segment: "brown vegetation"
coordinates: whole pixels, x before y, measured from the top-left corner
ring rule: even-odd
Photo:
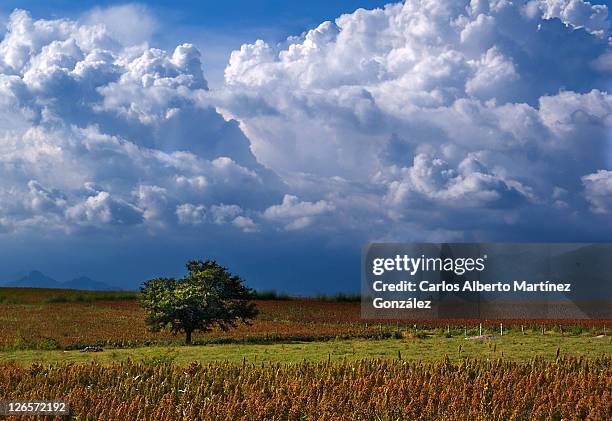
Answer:
[[[69,401],[74,419],[81,420],[352,420],[567,420],[612,420],[612,360],[609,356],[594,360],[562,358],[552,362],[537,360],[520,364],[507,362],[465,361],[455,365],[445,361],[434,363],[417,363],[377,360],[337,363],[311,363],[267,365],[237,365],[222,363],[203,365],[196,363],[184,367],[168,364],[147,365],[132,363],[104,366],[96,364],[78,365],[33,365],[26,368],[15,365],[0,365],[0,399],[55,399]]]

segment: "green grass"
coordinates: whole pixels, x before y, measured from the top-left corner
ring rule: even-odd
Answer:
[[[226,361],[240,364],[244,361],[257,364],[282,362],[293,363],[302,361],[351,360],[374,358],[383,358],[430,361],[443,359],[447,356],[452,362],[463,358],[478,359],[497,359],[501,358],[514,361],[525,361],[538,357],[550,360],[556,358],[557,349],[562,356],[581,356],[589,358],[612,354],[612,337],[599,338],[591,336],[531,335],[524,336],[516,334],[485,341],[471,341],[459,336],[449,338],[441,337],[430,337],[426,339],[342,340],[335,340],[323,342],[304,342],[266,345],[258,344],[245,345],[241,344],[210,345],[198,346],[157,346],[128,349],[107,349],[99,353],[83,353],[78,351],[34,350],[0,352],[0,362],[15,362],[20,364],[65,362],[76,363],[95,361],[103,363],[131,360],[149,363],[164,363],[171,362],[182,365],[195,361],[203,362]]]

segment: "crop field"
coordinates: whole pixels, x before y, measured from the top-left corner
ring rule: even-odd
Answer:
[[[164,332],[149,332],[144,325],[145,314],[138,304],[135,293],[123,292],[102,292],[13,288],[0,288],[0,347],[7,349],[76,349],[95,345],[115,347],[131,347],[156,344],[181,343],[183,338]],[[453,335],[478,334],[477,321],[439,321],[434,324],[423,321],[414,330],[414,322],[399,323],[386,321],[366,322],[360,319],[360,303],[306,298],[280,300],[256,300],[261,315],[250,325],[241,325],[227,332],[219,331],[194,334],[194,343],[263,343],[283,341],[312,341],[334,339],[372,338],[379,339],[427,334],[417,329],[428,327],[437,334],[444,334],[449,327]],[[539,332],[542,327],[551,332],[571,334],[594,334],[604,333],[605,321],[579,321],[567,322],[562,326],[549,322],[532,322],[526,325],[527,332]],[[497,321],[484,324],[486,331],[496,333],[499,329]],[[515,322],[513,328],[518,329]]]
[[[526,363],[471,361],[452,364],[445,360],[433,363],[371,360],[337,363],[311,363],[258,365],[221,363],[207,364],[193,363],[186,367],[167,364],[146,364],[130,363],[43,366],[36,364],[26,368],[16,365],[0,365],[0,399],[62,399],[71,402],[73,419],[86,420],[412,420],[606,420],[612,419],[612,361],[609,356],[587,361],[570,358],[547,362],[537,360]]]
[[[145,315],[134,295],[126,293],[81,293],[60,290],[0,289],[0,321],[0,346],[12,346],[18,348],[76,348],[92,345],[114,346],[121,347],[173,341],[179,343],[184,339],[167,333],[148,332],[144,323]],[[289,300],[256,300],[260,315],[251,326],[243,325],[228,332],[214,331],[207,334],[194,334],[195,341],[230,341],[239,339],[243,341],[270,341],[278,339],[303,339],[308,340],[324,338],[374,336],[384,331],[379,324],[367,324],[359,321],[359,302],[328,302],[311,299],[293,299]]]
[[[195,346],[182,346],[183,337],[146,331],[144,316],[134,293],[0,288],[0,399],[65,400],[71,403],[71,419],[82,420],[461,420],[612,420],[612,340],[609,334],[610,320],[557,322],[551,321],[502,321],[488,321],[483,323],[484,338],[472,338],[480,333],[477,320],[455,320],[407,322],[361,321],[359,301],[299,298],[255,300],[261,314],[251,324],[226,332],[216,331],[195,335]],[[84,346],[102,345],[100,352],[80,352]]]

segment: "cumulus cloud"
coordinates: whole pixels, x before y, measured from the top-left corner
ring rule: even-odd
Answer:
[[[585,194],[587,199],[591,205],[593,212],[605,214],[611,212],[612,212],[612,171],[606,170],[601,170],[597,172],[582,177],[582,181],[585,186]]]
[[[576,28],[584,28],[588,31],[600,37],[604,37],[609,29],[610,25],[608,18],[608,10],[606,5],[593,4],[587,1],[579,0],[547,0],[543,1],[531,1],[525,6],[533,14],[537,8],[541,11],[545,19],[559,18],[566,24]]]
[[[262,215],[267,219],[285,220],[285,228],[314,227],[312,215],[289,216],[303,195],[334,210],[328,223],[359,229],[353,218],[369,221],[389,221],[389,233],[410,225],[416,239],[435,235],[435,230],[445,226],[470,238],[475,232],[489,238],[503,238],[506,226],[555,222],[531,220],[549,209],[569,215],[603,209],[582,177],[610,167],[609,134],[612,123],[612,97],[607,91],[610,73],[606,62],[610,53],[608,7],[579,0],[532,1],[528,3],[489,1],[446,1],[426,2],[410,0],[372,10],[359,9],[274,46],[259,40],[233,52],[225,72],[226,90],[218,99],[224,112],[238,119],[258,160],[279,174],[290,188],[281,205],[270,206]],[[476,228],[470,220],[477,214],[481,225]]]
[[[492,173],[480,162],[476,156],[471,155],[461,161],[456,169],[450,168],[447,162],[439,158],[432,158],[422,154],[415,156],[413,166],[399,169],[398,179],[389,183],[388,201],[392,204],[400,206],[411,199],[427,199],[434,203],[445,203],[452,207],[481,207],[491,203],[498,206],[504,198],[507,205],[514,205],[519,198],[529,200],[531,196],[529,189],[523,186],[517,181],[504,179],[504,177]]]
[[[30,180],[27,184],[29,191],[29,196],[30,198],[29,205],[33,211],[43,213],[48,211],[59,210],[63,209],[66,204],[65,196],[59,191],[55,189],[50,190],[43,187],[41,184],[34,180]]]
[[[178,220],[180,224],[189,225],[194,225],[203,224],[206,213],[206,207],[202,205],[195,205],[187,203],[176,206],[176,213]]]
[[[106,225],[124,225],[137,224],[141,222],[143,218],[142,212],[137,208],[130,204],[120,199],[113,198],[108,192],[103,191],[88,197],[83,201],[78,203],[66,209],[66,216],[72,221],[78,224],[95,225],[93,226]]]
[[[553,233],[565,219],[587,214],[595,220],[611,210],[609,181],[612,96],[608,93],[610,56],[608,8],[579,0],[547,0],[516,3],[501,1],[407,1],[372,10],[359,9],[273,46],[259,39],[232,53],[225,71],[225,87],[211,92],[202,70],[202,55],[194,45],[182,44],[164,51],[147,44],[161,23],[144,6],[130,5],[93,10],[79,19],[36,20],[20,9],[12,13],[0,45],[0,231],[2,235],[39,230],[68,232],[134,230],[144,233],[170,232],[187,235],[204,231],[255,238],[266,235],[289,236],[315,232],[360,243],[370,240],[504,239],[508,233],[531,240],[529,228],[546,226]],[[138,19],[139,32],[130,31]]]
[[[212,105],[202,102],[209,92],[203,73],[200,52],[191,44],[181,44],[171,51],[150,48],[147,43],[156,24],[147,10],[137,4],[103,9],[95,9],[80,20],[35,20],[26,11],[16,10],[10,15],[0,49],[0,213],[5,230],[21,231],[40,226],[44,229],[71,232],[80,227],[111,230],[130,225],[149,230],[171,229],[175,225],[206,223],[205,209],[233,196],[256,210],[265,208],[281,198],[282,183],[277,176],[258,163],[237,123],[223,118]],[[255,225],[241,219],[234,225],[243,230],[253,230]],[[134,20],[139,22],[140,33],[132,31]]]
[[[325,200],[321,200],[317,202],[300,201],[297,196],[289,195],[285,195],[281,204],[272,206],[268,208],[264,211],[264,217],[270,220],[275,220],[284,221],[286,224],[285,229],[292,230],[302,229],[312,224],[313,220],[317,216],[331,211],[335,208]]]
[[[465,85],[466,93],[474,97],[482,99],[490,99],[507,96],[510,91],[514,89],[519,79],[516,69],[513,62],[500,53],[494,46],[491,49],[487,50],[479,60],[474,63],[477,69],[471,79],[467,80]]]
[[[241,216],[237,216],[232,222],[232,224],[245,232],[254,232],[258,231],[258,227],[256,223],[249,217]]]
[[[214,224],[220,225],[224,224],[231,220],[240,215],[243,211],[241,207],[237,205],[230,205],[220,204],[218,205],[214,205],[210,208]]]

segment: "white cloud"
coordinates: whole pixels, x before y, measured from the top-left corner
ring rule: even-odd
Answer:
[[[282,221],[286,223],[286,229],[292,230],[305,228],[311,224],[315,217],[334,210],[334,207],[325,200],[321,200],[317,202],[300,201],[297,196],[289,195],[284,195],[281,205],[275,205],[268,208],[264,211],[263,215],[266,219]]]
[[[241,216],[237,216],[232,222],[232,224],[236,227],[241,229],[242,231],[247,232],[254,232],[258,231],[258,227],[256,223],[249,217]]]
[[[32,180],[27,183],[29,190],[29,196],[30,198],[29,205],[34,212],[44,213],[50,211],[55,211],[62,210],[66,204],[66,199],[64,195],[57,190],[53,189],[50,190],[45,188],[35,180]]]
[[[259,164],[249,149],[249,142],[234,122],[227,121],[210,105],[199,103],[208,93],[199,51],[190,44],[183,44],[168,52],[148,47],[145,42],[155,26],[147,11],[137,4],[107,9],[96,9],[78,22],[67,20],[35,20],[25,11],[15,11],[9,18],[6,34],[0,43],[0,140],[0,199],[9,205],[0,207],[0,215],[12,229],[19,230],[44,225],[45,229],[70,231],[72,227],[87,226],[110,229],[123,225],[143,225],[147,231],[167,229],[178,223],[204,223],[204,207],[234,196],[249,206],[265,207],[275,200],[280,183],[273,174]],[[132,26],[125,22],[144,21],[143,33],[120,32]],[[200,202],[191,209],[183,205]],[[244,229],[252,229],[242,220]]]
[[[168,192],[166,188],[154,185],[139,185],[133,192],[138,208],[143,210],[142,214],[146,222],[150,222],[157,221],[162,222],[168,218],[165,214],[169,209],[168,206]]]
[[[97,7],[85,14],[82,19],[85,25],[89,26],[102,25],[107,32],[114,38],[123,44],[129,46],[148,42],[159,26],[157,20],[146,6],[139,4],[126,4],[104,8]]]
[[[0,45],[0,223],[4,232],[82,228],[117,230],[130,224],[145,233],[168,232],[180,224],[198,229],[224,230],[214,225],[226,225],[235,232],[292,231],[306,230],[355,235],[361,241],[379,238],[500,237],[504,231],[500,227],[542,223],[529,219],[550,211],[565,215],[610,211],[602,170],[609,168],[612,97],[607,91],[609,54],[607,8],[577,0],[532,2],[521,5],[502,1],[408,1],[373,10],[359,9],[273,47],[260,39],[233,52],[225,72],[225,87],[211,93],[203,75],[201,51],[188,43],[169,50],[150,48],[147,43],[160,24],[146,7],[133,4],[90,11],[79,20],[36,20],[24,11],[13,12]],[[126,22],[143,21],[136,32]]]
[[[187,203],[176,206],[176,215],[178,219],[179,224],[186,225],[198,225],[203,223],[205,219],[206,214],[206,210],[205,206],[201,205],[196,205]]]
[[[216,225],[221,225],[236,217],[242,213],[241,207],[237,205],[229,205],[222,204],[218,205],[213,205],[210,210],[212,215],[213,221]]]
[[[187,177],[180,175],[181,176],[176,176],[175,181],[176,179],[176,184],[182,187],[187,187],[192,188],[196,190],[203,190],[208,186],[208,182],[205,176],[199,175],[191,177]]]
[[[608,18],[608,10],[606,5],[595,4],[582,0],[545,0],[541,1],[531,1],[528,7],[537,5],[542,12],[545,19],[558,18],[568,25],[578,28],[583,28],[601,37],[605,36],[610,26]]]
[[[130,204],[120,199],[115,199],[107,192],[102,191],[93,196],[89,196],[83,201],[72,206],[66,210],[66,214],[67,218],[77,224],[98,226],[109,225],[129,225],[141,223],[143,216],[141,211]]]
[[[354,218],[364,221],[390,220],[390,232],[409,221],[420,226],[412,230],[419,235],[443,225],[468,234],[475,226],[456,214],[458,209],[480,215],[479,233],[493,237],[501,235],[500,225],[524,224],[517,215],[523,214],[530,218],[547,208],[568,213],[586,211],[588,203],[581,196],[581,176],[609,165],[608,133],[612,125],[612,96],[607,93],[605,58],[609,53],[607,7],[580,1],[539,2],[526,5],[495,1],[449,2],[407,2],[343,15],[275,47],[260,40],[234,51],[225,72],[227,91],[217,97],[224,112],[238,119],[258,160],[279,174],[290,188],[282,204],[269,207],[262,215],[269,220],[295,207],[296,197],[310,197],[333,208],[327,225],[359,227]],[[285,228],[315,227],[311,215],[284,217]],[[551,197],[555,187],[569,192],[563,199]],[[425,214],[424,207],[436,210]],[[348,195],[362,200],[347,200]]]
[[[404,205],[412,199],[424,198],[453,207],[480,207],[492,202],[498,202],[505,198],[510,199],[507,204],[514,204],[519,197],[530,200],[531,196],[528,188],[522,186],[520,182],[512,180],[506,180],[501,176],[490,173],[477,156],[472,154],[459,163],[457,169],[450,168],[447,162],[439,158],[432,158],[422,154],[415,156],[413,166],[399,170],[399,180],[391,181],[389,187],[388,200],[395,205]],[[416,193],[418,197],[411,197]]]
[[[595,173],[584,176],[582,179],[585,189],[585,194],[587,199],[591,205],[593,212],[605,214],[611,212],[612,212],[612,171],[606,170],[600,170]]]
[[[265,165],[280,173],[300,171],[355,178],[378,171],[376,158],[393,133],[416,144],[436,142],[436,131],[447,113],[465,99],[494,100],[500,106],[504,103],[537,105],[539,96],[557,94],[560,87],[570,90],[574,87],[584,90],[580,67],[566,73],[567,61],[583,63],[584,72],[592,71],[585,57],[597,56],[608,46],[596,37],[585,40],[568,28],[553,27],[541,32],[536,22],[523,18],[518,7],[503,2],[477,13],[458,6],[456,2],[440,2],[445,5],[434,9],[409,0],[406,4],[389,5],[384,10],[360,11],[340,17],[335,22],[323,24],[279,51],[260,41],[234,52],[226,71],[226,81],[230,88],[235,88],[235,97],[226,100],[225,108],[239,118],[257,156]],[[474,26],[494,21],[496,25],[488,24],[488,41],[482,44],[466,42]],[[506,133],[492,133],[482,121],[468,121],[474,130],[487,129],[486,138],[506,137]],[[552,45],[556,32],[569,46]],[[558,48],[557,54],[550,54],[551,48]]]
[[[502,98],[507,96],[506,92],[510,91],[514,88],[519,77],[516,71],[514,64],[500,53],[495,47],[492,47],[474,64],[477,69],[473,77],[466,82],[466,93],[475,97],[486,100],[493,98]]]

